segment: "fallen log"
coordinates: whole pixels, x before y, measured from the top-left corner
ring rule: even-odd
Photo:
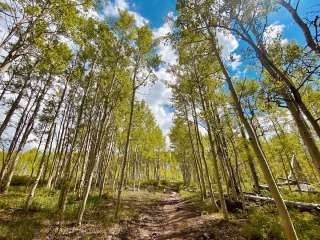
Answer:
[[[285,203],[287,207],[291,208],[295,208],[300,210],[301,211],[306,211],[310,212],[311,211],[315,211],[320,212],[320,204],[316,203],[297,202],[297,201],[284,200]],[[243,195],[247,200],[252,201],[259,202],[276,204],[273,198],[269,197],[265,197],[257,195],[247,193]]]
[[[308,182],[304,181],[299,181],[292,179],[278,178],[280,180],[285,180],[282,182],[278,182],[277,185],[280,186],[285,185],[283,186],[288,185],[292,185],[303,184],[307,184],[308,186]]]
[[[267,185],[259,185],[259,188],[263,190],[268,190],[269,192],[269,186]],[[283,186],[279,186],[278,184],[278,188],[283,188]]]
[[[307,184],[303,183],[299,183],[299,188],[301,189],[295,190],[293,191],[300,192],[312,193],[316,193],[319,191],[317,191],[311,186]],[[284,184],[286,183],[279,184],[278,182],[278,188],[283,188],[284,186],[291,185],[297,185],[297,183],[293,184]],[[265,185],[259,185],[259,188],[264,190],[268,190],[269,192],[269,186]]]

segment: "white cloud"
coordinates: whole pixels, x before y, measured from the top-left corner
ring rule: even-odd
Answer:
[[[268,45],[274,40],[279,39],[280,39],[282,35],[283,31],[285,27],[285,25],[283,24],[274,23],[266,27],[266,28],[263,34],[263,38],[267,46]],[[286,39],[282,39],[280,43],[284,45],[288,43],[288,40]]]
[[[171,84],[174,84],[176,82],[176,78],[173,74],[168,71],[168,66],[166,65],[162,65],[156,73],[156,75],[160,81]],[[168,89],[170,89],[169,87]]]
[[[176,64],[178,57],[171,44],[165,37],[172,32],[172,26],[170,22],[166,21],[162,26],[153,30],[153,34],[154,38],[161,38],[160,43],[157,49],[157,52],[161,58],[163,63],[157,71],[156,74],[158,81],[153,85],[142,88],[139,92],[139,98],[143,99],[147,102],[166,138],[167,147],[170,142],[168,135],[173,122],[174,113],[170,110],[172,93],[171,88],[167,87],[167,83],[171,84],[175,82],[175,76],[168,71],[170,65]],[[173,13],[169,13],[168,16],[173,17]]]
[[[116,17],[119,16],[119,12],[122,11],[127,10],[129,7],[128,2],[127,4],[126,0],[116,0],[114,1],[109,1],[107,5],[104,10],[104,13],[108,16]]]
[[[172,22],[168,20],[160,27],[154,30],[153,33],[154,37],[157,38],[161,39],[160,42],[158,49],[158,54],[160,55],[161,59],[164,63],[172,65],[177,63],[178,56],[169,41],[166,37],[172,32]],[[168,16],[169,17],[174,18],[173,13],[169,11]]]
[[[233,70],[237,69],[241,64],[241,56],[237,54],[232,54],[232,61],[229,62],[229,64]]]
[[[199,131],[202,136],[204,136],[208,135],[208,130],[203,126],[199,124],[198,125]]]
[[[128,10],[129,14],[133,15],[133,18],[134,16],[136,22],[136,26],[141,27],[149,23],[149,20],[146,19],[142,16],[136,12],[134,11],[129,11]]]
[[[231,67],[234,70],[241,65],[241,56],[233,52],[239,47],[239,43],[233,34],[228,31],[224,30],[221,30],[217,32],[217,38],[220,46],[222,46],[222,56],[227,62]]]
[[[137,26],[140,27],[148,23],[149,23],[149,21],[138,13],[134,11],[130,10],[130,8],[129,3],[125,0],[112,0],[114,1],[109,1],[105,8],[104,9],[104,13],[106,16],[113,17],[118,17],[120,12],[126,10],[135,18]]]
[[[169,130],[172,125],[173,116],[173,112],[168,111],[166,107],[170,106],[170,101],[172,94],[171,89],[167,87],[165,83],[162,81],[158,81],[153,85],[144,87],[139,90],[138,98],[140,99],[144,99],[149,106],[151,110],[154,115],[157,122],[159,126],[162,130],[164,135],[168,136]]]
[[[102,16],[98,13],[94,7],[90,7],[89,9],[84,9],[82,5],[79,5],[77,8],[80,14],[85,17],[88,18],[92,18],[99,21],[103,21],[103,16]]]
[[[143,87],[139,92],[139,98],[143,99],[146,101],[155,117],[156,121],[166,137],[167,145],[169,142],[168,136],[170,128],[172,127],[174,114],[173,112],[168,110],[171,108],[172,89],[168,87],[166,83],[171,83],[175,82],[175,77],[166,70],[166,67],[162,66],[156,73],[158,80],[154,85]]]
[[[172,125],[174,113],[169,111],[168,107],[172,104],[170,102],[172,94],[171,89],[165,83],[175,83],[175,77],[167,71],[172,64],[176,64],[178,57],[171,44],[165,37],[172,32],[172,23],[169,21],[165,21],[165,23],[160,27],[153,30],[153,34],[154,38],[161,38],[157,51],[163,62],[160,67],[155,73],[158,79],[156,83],[152,85],[143,87],[138,91],[138,99],[146,101],[155,117],[156,120],[166,137],[167,144],[169,144],[169,140],[168,135],[170,128]],[[113,0],[108,2],[108,3],[104,9],[105,16],[112,17],[118,17],[121,11],[127,10],[135,18],[137,26],[142,26],[150,21],[141,16],[138,12],[132,10],[135,6],[128,3],[128,0]],[[173,13],[169,13],[168,17],[174,18]]]
[[[222,46],[223,47],[222,52],[223,56],[226,57],[227,57],[234,51],[238,48],[239,44],[236,38],[230,32],[224,31],[219,31],[217,32],[217,36],[220,46]]]

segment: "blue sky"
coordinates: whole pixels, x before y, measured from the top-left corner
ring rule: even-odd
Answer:
[[[174,12],[175,10],[175,0],[130,0],[129,3],[132,7],[133,10],[141,14],[144,18],[148,19],[151,27],[154,28],[158,28],[162,26],[165,18],[168,14],[170,12]]]

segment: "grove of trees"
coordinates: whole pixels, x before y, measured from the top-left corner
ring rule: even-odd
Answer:
[[[294,5],[294,1],[219,1],[213,0],[199,1],[178,0],[177,5],[178,14],[172,39],[179,56],[179,63],[171,68],[178,81],[172,85],[174,95],[173,99],[176,112],[174,124],[170,135],[177,158],[184,163],[182,170],[185,183],[192,178],[205,197],[209,193],[214,208],[217,209],[215,192],[217,192],[224,218],[229,219],[225,199],[226,191],[233,199],[242,200],[244,191],[260,193],[262,183],[266,183],[276,204],[281,220],[282,225],[288,239],[297,239],[297,235],[277,182],[295,182],[297,191],[309,191],[301,186],[302,181],[319,185],[319,98],[319,48],[318,32],[319,24],[316,16],[313,24],[306,24],[298,14],[299,1]],[[268,22],[270,15],[282,8],[290,14],[305,37],[304,44],[294,41],[284,41],[280,33],[273,37],[268,37],[268,31],[272,31],[272,22]],[[231,52],[229,57],[224,50],[224,46],[220,44],[221,36],[233,38],[242,43],[240,53],[241,60],[247,66],[244,74],[235,71],[232,64],[236,56]],[[213,168],[213,175],[207,168]],[[202,134],[201,127],[206,133]]]
[[[55,209],[59,215],[64,216],[70,194],[80,200],[77,209],[77,224],[82,225],[89,195],[95,192],[101,197],[107,192],[114,193],[116,203],[114,207],[114,218],[118,219],[123,189],[139,190],[142,183],[152,181],[157,185],[162,180],[182,181],[186,189],[193,188],[205,199],[209,198],[213,210],[222,213],[225,220],[230,219],[227,200],[247,202],[249,192],[253,196],[263,196],[266,190],[275,203],[285,235],[290,240],[299,239],[285,201],[287,187],[292,192],[317,192],[320,184],[320,61],[320,19],[317,15],[307,20],[300,15],[299,1],[277,0],[177,0],[172,33],[166,37],[178,55],[178,63],[171,66],[169,71],[177,80],[167,85],[172,89],[172,103],[175,114],[169,136],[171,145],[167,146],[165,137],[147,103],[138,97],[139,90],[158,81],[156,71],[162,63],[157,53],[157,47],[161,39],[155,39],[149,25],[138,26],[134,17],[127,11],[121,11],[117,19],[104,19],[98,14],[104,1],[80,0],[7,0],[0,2],[0,21],[2,28],[0,43],[0,130],[1,155],[0,172],[0,195],[6,195],[18,175],[28,176],[25,186],[24,209],[31,210],[39,188],[45,188],[60,195]],[[304,41],[287,40],[280,33],[269,37],[275,26],[268,18],[278,11],[286,12]],[[236,52],[226,52],[221,38],[233,39],[242,44]],[[233,65],[237,59],[242,63]]]
[[[133,16],[126,12],[122,12],[119,18],[112,22],[103,21],[94,15],[89,17],[87,12],[94,11],[97,3],[90,1],[57,0],[53,1],[24,1],[15,1],[1,2],[1,20],[6,24],[7,30],[1,40],[1,127],[2,160],[0,173],[1,193],[7,192],[16,171],[31,175],[32,181],[26,183],[25,209],[30,209],[40,184],[51,190],[60,189],[57,211],[63,215],[70,191],[75,193],[81,201],[79,205],[78,224],[81,224],[88,197],[93,186],[99,189],[100,195],[104,193],[106,184],[118,193],[118,206],[124,183],[130,181],[137,189],[143,179],[160,179],[160,168],[164,165],[160,162],[165,151],[165,142],[164,137],[150,110],[144,101],[137,101],[136,92],[139,88],[155,81],[154,70],[160,62],[154,50],[156,43],[148,26],[137,27]]]

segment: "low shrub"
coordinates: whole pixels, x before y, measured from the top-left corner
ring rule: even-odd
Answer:
[[[35,177],[25,176],[15,175],[12,177],[11,184],[9,185],[14,186],[25,186],[29,184],[33,184],[35,180]],[[39,183],[39,185],[44,185],[45,183],[44,181],[40,180]]]
[[[285,239],[282,230],[281,226],[279,223],[279,219],[269,212],[264,208],[252,208],[249,212],[249,223],[244,227],[244,231],[248,238],[249,239],[253,240],[272,239],[276,240]]]
[[[319,213],[315,213],[305,212],[301,213],[301,212],[296,211],[291,213],[298,236],[300,240],[320,240],[320,230],[319,232],[320,226],[320,217]]]

